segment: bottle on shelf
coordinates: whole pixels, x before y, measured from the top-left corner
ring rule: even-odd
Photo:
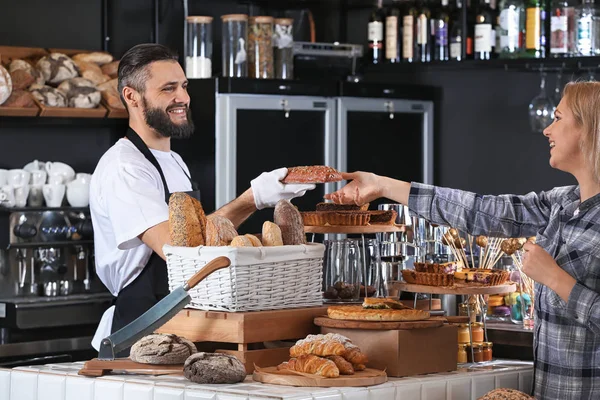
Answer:
[[[493,16],[493,11],[490,6],[490,0],[480,0],[475,19],[475,25],[474,29],[475,35],[475,41],[474,58],[480,60],[487,60],[491,59],[492,51],[492,38]]]
[[[575,9],[576,18],[576,48],[578,56],[592,56],[600,53],[600,44],[597,37],[600,32],[598,21],[598,11],[593,0],[582,0],[582,4],[578,5]]]
[[[448,0],[442,0],[434,15],[432,22],[433,55],[433,59],[437,61],[445,61],[449,60],[449,30],[451,10],[450,9]]]
[[[384,57],[384,26],[385,18],[382,4],[383,0],[378,0],[376,6],[371,13],[368,24],[368,59],[371,64],[379,64],[383,62]]]
[[[416,36],[415,57],[417,62],[427,62],[431,61],[431,50],[430,35],[431,37],[430,27],[431,11],[424,0],[418,0],[418,14],[416,20]]]
[[[551,30],[550,39],[550,57],[567,57],[575,55],[576,51],[576,44],[575,4],[574,0],[553,0],[550,9]]]
[[[462,0],[456,0],[456,6],[454,10],[451,23],[449,51],[449,59],[451,60],[460,61],[464,59],[463,39],[462,36],[464,30],[462,20],[462,8],[464,4]]]
[[[394,0],[393,4],[389,8],[385,22],[385,56],[386,62],[393,63],[397,63],[401,61],[402,57],[402,22],[400,5],[398,1]]]
[[[409,1],[406,11],[402,18],[402,62],[416,62],[416,57],[415,51],[416,49],[416,35],[418,11],[414,1]]]
[[[519,57],[523,50],[523,41],[525,34],[525,10],[523,0],[502,0],[499,6],[500,10],[498,33],[500,40],[500,58],[515,58]]]
[[[466,55],[466,59],[474,59],[474,42],[475,34],[474,30],[475,26],[475,19],[476,13],[474,1],[477,0],[466,0],[467,10],[467,26]]]
[[[545,15],[544,4],[542,0],[526,0],[526,28],[525,51],[524,55],[528,58],[545,58]]]

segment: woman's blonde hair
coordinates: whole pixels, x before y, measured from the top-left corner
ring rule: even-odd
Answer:
[[[567,82],[563,92],[563,98],[573,114],[576,122],[583,130],[580,147],[585,159],[593,169],[595,180],[600,183],[600,82],[585,81]]]

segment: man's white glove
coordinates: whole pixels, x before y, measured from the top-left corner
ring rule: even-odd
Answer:
[[[264,172],[258,177],[251,181],[251,186],[253,193],[255,204],[258,210],[275,206],[279,200],[284,199],[290,200],[294,198],[303,196],[307,190],[311,190],[315,188],[316,184],[283,184],[280,180],[284,178],[288,172],[287,168],[281,168],[268,172]]]

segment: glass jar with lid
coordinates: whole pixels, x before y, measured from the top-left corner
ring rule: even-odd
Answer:
[[[459,343],[458,345],[457,362],[460,363],[466,363],[468,362],[468,358],[466,348],[467,350],[467,344]]]
[[[483,361],[492,361],[493,355],[492,346],[493,348],[493,343],[491,342],[483,342],[482,345],[483,345],[482,349],[483,357]]]
[[[458,343],[470,343],[470,337],[469,324],[458,324]]]
[[[483,324],[478,322],[477,322],[470,324],[472,325],[471,330],[472,338],[473,342],[483,342],[484,340],[484,333]]]
[[[257,16],[249,18],[248,45],[248,74],[250,78],[266,79],[270,79],[274,78],[274,66],[272,41],[273,37],[273,17],[267,16]]]
[[[471,345],[467,346],[467,354],[468,362],[483,362],[483,347],[482,343],[475,343],[475,342]]]
[[[471,322],[475,322],[477,317],[476,310],[476,305],[473,303],[462,303],[460,304],[459,305],[459,315],[462,316],[469,316]]]
[[[274,20],[273,50],[274,50],[275,76],[278,79],[293,79],[293,19],[289,18],[278,18]]]
[[[248,16],[244,14],[230,14],[221,16],[222,22],[222,64],[223,71],[222,75],[225,77],[247,77],[248,73],[247,53],[248,27]]]
[[[213,18],[209,16],[189,16],[186,18],[187,28],[187,42],[185,52],[185,68],[187,78],[210,78],[212,75],[212,24]]]

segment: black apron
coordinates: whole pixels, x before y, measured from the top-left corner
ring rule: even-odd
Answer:
[[[128,285],[119,292],[115,302],[115,309],[112,323],[111,334],[135,320],[169,293],[167,268],[166,263],[157,253],[153,252],[142,272]],[[159,163],[141,138],[133,129],[129,128],[125,137],[130,140],[134,145],[159,172],[165,190],[165,201],[168,205],[170,195],[165,177]],[[197,185],[185,171],[182,166],[181,168],[191,182],[192,191],[186,193],[200,201],[200,192]],[[116,355],[120,357],[128,357],[129,348]]]

